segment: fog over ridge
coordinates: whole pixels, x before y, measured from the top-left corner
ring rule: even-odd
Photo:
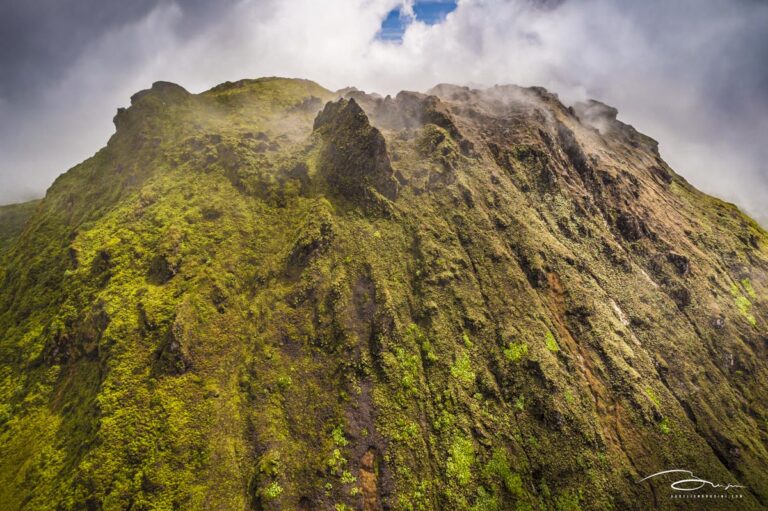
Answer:
[[[704,191],[735,202],[766,225],[768,221],[768,76],[768,3],[751,0],[683,0],[671,3],[654,0],[640,3],[627,0],[567,0],[560,2],[535,2],[528,0],[462,0],[441,22],[430,25],[416,19],[407,20],[401,42],[377,39],[383,19],[403,2],[392,0],[277,1],[269,0],[98,2],[94,0],[41,1],[0,6],[0,70],[0,204],[41,195],[57,175],[96,152],[114,130],[111,120],[116,109],[128,103],[130,95],[158,80],[173,81],[196,93],[222,82],[262,76],[304,77],[332,89],[353,85],[368,92],[395,93],[403,89],[425,91],[439,83],[479,86],[499,84],[539,85],[559,94],[566,104],[592,97],[618,108],[620,119],[659,141],[662,155],[682,176]]]

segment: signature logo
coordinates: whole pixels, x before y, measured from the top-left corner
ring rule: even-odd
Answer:
[[[720,489],[724,491],[737,488],[747,488],[741,484],[719,483],[714,483],[694,475],[693,471],[678,469],[672,469],[658,472],[642,479],[637,483],[641,483],[647,480],[669,474],[680,474],[682,478],[672,482],[669,487],[675,491],[688,492],[692,492],[704,489]]]

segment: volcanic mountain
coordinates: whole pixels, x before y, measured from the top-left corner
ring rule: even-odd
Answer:
[[[0,208],[0,497],[3,509],[171,510],[610,510],[697,509],[707,497],[706,509],[765,509],[768,505],[768,234],[735,207],[696,190],[662,160],[656,141],[617,120],[617,110],[594,100],[567,107],[545,89],[502,86],[479,90],[449,85],[383,97],[348,88],[334,93],[310,81],[268,78],[225,83],[198,95],[165,81],[137,94],[115,117],[116,132],[101,151],[57,178],[40,202]],[[677,491],[674,482],[694,478],[706,481],[695,493]],[[691,471],[650,477],[665,470]]]

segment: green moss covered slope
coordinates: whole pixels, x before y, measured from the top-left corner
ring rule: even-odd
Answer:
[[[764,509],[768,501],[768,234],[733,206],[699,193],[663,163],[654,141],[616,120],[616,111],[595,101],[566,108],[547,91],[506,86],[480,91],[441,84],[426,94],[403,92],[387,99],[354,91],[339,96],[309,81],[268,78],[223,84],[196,96],[173,84],[158,82],[115,116],[116,132],[103,150],[58,178],[21,229],[4,225],[0,273],[0,498],[3,509],[462,510],[695,509],[700,502],[671,500],[668,484],[637,481],[657,471],[683,467],[710,481],[743,484],[738,509]],[[733,501],[707,502],[711,509],[733,509]]]
[[[0,206],[0,252],[4,251],[9,246],[10,246],[21,233],[27,220],[32,216],[40,200],[33,200],[24,203],[4,205]]]

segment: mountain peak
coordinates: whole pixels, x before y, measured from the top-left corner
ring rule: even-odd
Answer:
[[[58,177],[40,203],[0,210],[13,224],[0,235],[0,498],[6,509],[133,508],[301,510],[468,509],[667,509],[672,490],[668,481],[636,481],[676,467],[712,482],[736,485],[739,509],[758,510],[768,504],[768,429],[768,234],[735,207],[696,191],[662,160],[655,141],[618,120],[616,110],[595,100],[568,107],[546,89],[506,85],[482,89],[445,85],[383,97],[351,88],[333,92],[309,81],[273,77],[222,84],[198,95],[163,81],[140,93],[116,117],[117,132],[100,152]],[[734,502],[724,498],[709,502],[724,509]]]

